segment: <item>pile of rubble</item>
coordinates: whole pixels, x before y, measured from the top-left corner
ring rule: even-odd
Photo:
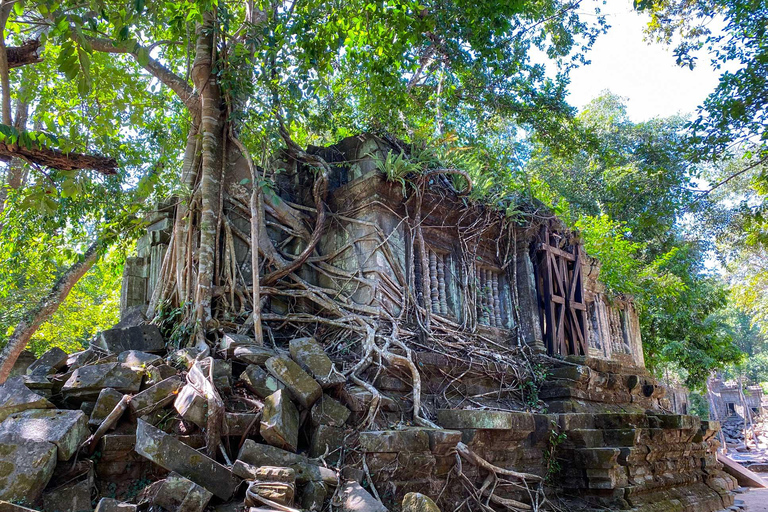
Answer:
[[[158,328],[152,325],[135,325],[103,331],[88,350],[70,355],[54,347],[0,387],[0,498],[3,512],[30,507],[47,512],[131,512],[138,507],[175,512],[200,512],[207,507],[226,512],[249,508],[253,511],[324,510],[330,504],[342,511],[386,511],[384,506],[361,486],[365,473],[340,469],[345,437],[356,435],[347,423],[353,411],[359,411],[373,398],[365,388],[344,387],[345,379],[313,338],[292,339],[288,351],[257,345],[250,337],[226,334],[212,355],[200,354],[192,347],[168,352]],[[410,492],[401,503],[404,511],[438,511],[437,506],[426,496]]]

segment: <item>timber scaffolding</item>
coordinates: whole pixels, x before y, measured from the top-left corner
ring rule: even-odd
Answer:
[[[291,397],[300,412],[298,444],[276,443],[265,424],[242,435],[258,455],[244,455],[255,465],[282,466],[308,454],[346,479],[357,480],[394,511],[409,490],[430,495],[443,510],[617,509],[638,510],[714,511],[731,505],[734,480],[722,472],[715,458],[717,423],[672,413],[665,389],[645,370],[638,317],[630,298],[609,298],[598,278],[600,263],[586,255],[576,236],[544,208],[525,207],[524,216],[509,220],[501,211],[470,201],[459,170],[433,168],[414,175],[389,177],[383,171],[389,152],[408,154],[408,147],[371,135],[360,135],[326,148],[310,147],[305,153],[324,162],[328,194],[320,206],[326,218],[314,251],[296,270],[261,287],[265,349],[291,357],[321,384],[325,395],[351,412],[342,424],[314,422],[316,405]],[[244,161],[230,162],[225,175],[213,308],[216,327],[207,333],[214,357],[230,360],[235,393],[248,388],[245,360],[239,359],[224,341],[238,335],[241,345],[256,351],[250,322],[252,281],[249,190],[241,183],[251,175]],[[315,185],[321,173],[305,158],[282,154],[267,171],[276,188],[265,194],[259,235],[260,275],[269,276],[304,252],[319,214]],[[126,264],[121,307],[126,314],[158,305],[157,320],[168,339],[170,357],[179,342],[163,319],[169,310],[184,307],[184,293],[163,285],[177,209],[173,200],[154,212],[147,232]],[[330,359],[336,380],[327,383],[293,348],[294,342],[311,337]],[[263,360],[254,365],[284,384],[286,378]],[[215,385],[228,413],[233,390]],[[286,449],[284,455],[253,446]]]

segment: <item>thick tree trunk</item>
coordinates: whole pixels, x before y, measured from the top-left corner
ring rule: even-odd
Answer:
[[[32,310],[25,314],[23,319],[19,323],[0,354],[0,384],[4,383],[8,377],[19,355],[26,347],[31,337],[41,325],[51,317],[66,298],[73,287],[92,266],[98,259],[100,250],[104,244],[103,239],[96,239],[90,246],[76,263],[75,263],[62,275],[49,292]]]

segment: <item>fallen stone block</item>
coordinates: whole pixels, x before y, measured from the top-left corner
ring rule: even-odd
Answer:
[[[355,385],[353,386],[345,386],[340,393],[340,397],[344,405],[354,412],[367,412],[370,405],[373,399],[373,394],[363,387]],[[387,395],[381,394],[380,405],[381,409],[388,412],[399,412],[400,408],[398,404]]]
[[[299,412],[287,396],[287,391],[279,390],[265,399],[260,429],[260,433],[266,442],[272,445],[286,450],[296,452],[298,445],[299,421]]]
[[[338,478],[333,470],[313,464],[307,457],[264,444],[257,443],[249,438],[244,443],[238,455],[238,459],[232,470],[239,475],[248,474],[249,467],[270,466],[280,466],[294,468],[297,482],[304,483],[311,481],[320,481],[334,487],[338,486]]]
[[[0,385],[0,422],[6,419],[9,415],[31,409],[43,409],[52,408],[55,406],[42,396],[30,390],[23,382],[22,378],[18,377],[14,377],[7,380],[4,384]]]
[[[53,373],[62,368],[67,364],[68,354],[58,347],[54,347],[46,352],[39,358],[27,367],[27,374],[36,374],[45,375]]]
[[[153,386],[166,379],[177,375],[178,373],[176,369],[169,365],[165,364],[157,364],[144,369],[145,377],[141,388],[146,389]]]
[[[35,392],[45,397],[51,397],[52,393],[53,383],[44,375],[24,375],[20,377],[25,386],[30,390]]]
[[[406,494],[402,502],[402,512],[441,512],[440,510],[431,498],[423,494],[414,492],[411,492]]]
[[[202,428],[206,428],[207,422],[207,418],[208,402],[206,398],[201,395],[190,385],[185,385],[178,393],[174,402],[174,407],[181,416],[187,421],[189,421]]]
[[[97,505],[94,512],[135,512],[137,508],[136,505],[123,502],[110,498],[102,498]]]
[[[327,494],[327,487],[321,482],[308,482],[303,488],[301,494],[301,506],[302,508],[311,512],[316,512],[322,510]]]
[[[166,348],[165,343],[158,327],[154,325],[141,325],[123,328],[115,328],[103,331],[95,340],[96,347],[109,353],[118,354],[125,351],[134,350],[145,352],[164,352]]]
[[[26,375],[28,367],[36,360],[36,358],[33,353],[28,350],[23,350],[19,355],[14,364],[9,374],[9,378],[14,377],[20,377],[18,376]]]
[[[343,485],[340,495],[342,505],[341,510],[344,512],[388,512],[388,509],[363,488],[360,484],[355,481],[346,481]]]
[[[34,510],[17,504],[4,501],[0,500],[0,512],[38,512]]]
[[[224,466],[144,421],[139,418],[136,436],[136,451],[141,455],[167,470],[175,472],[208,490],[221,499],[228,500],[234,493],[241,480]]]
[[[86,350],[79,352],[74,353],[69,355],[66,364],[68,370],[72,371],[96,360],[97,356],[94,351],[90,349],[86,349]]]
[[[305,408],[309,409],[322,395],[322,390],[319,384],[297,364],[289,358],[282,356],[276,356],[267,360],[265,364],[268,371],[276,378],[285,385],[295,400]]]
[[[285,386],[273,376],[260,367],[254,364],[250,364],[240,376],[240,379],[251,392],[263,399],[280,389],[285,389]]]
[[[331,464],[335,464],[339,459],[341,452],[340,448],[344,445],[345,432],[342,428],[325,425],[320,425],[314,429],[311,441],[309,455],[314,458],[320,457],[325,455],[325,460]]]
[[[81,411],[60,410],[52,409],[43,409],[39,410],[30,410],[10,415],[0,426],[0,435],[9,434],[16,434],[26,439],[49,442],[56,446],[58,459],[63,461],[69,460],[89,434],[86,415]]]
[[[313,405],[311,412],[311,421],[313,426],[326,425],[337,427],[341,427],[345,424],[351,413],[349,409],[336,400],[324,393],[322,398]]]
[[[235,349],[242,346],[256,345],[255,340],[249,336],[230,333],[225,333],[219,343],[218,350],[224,354],[226,358],[233,358]]]
[[[186,369],[190,368],[195,361],[200,352],[200,350],[194,347],[188,347],[180,349],[174,351],[167,356],[167,359],[170,364],[177,367]]]
[[[233,359],[242,363],[249,364],[254,364],[259,366],[263,366],[267,360],[276,355],[275,351],[259,345],[243,345],[236,347],[233,351]]]
[[[249,485],[245,501],[246,505],[252,506],[256,506],[261,504],[256,496],[284,505],[289,506],[293,505],[295,493],[295,472],[292,468],[286,467],[262,466],[252,471],[253,476],[253,480]]]
[[[290,341],[289,348],[292,359],[298,363],[302,368],[315,378],[323,388],[327,388],[337,386],[342,384],[347,380],[344,376],[336,370],[335,366],[326,353],[321,345],[313,338],[298,338]]]
[[[146,414],[157,408],[161,408],[175,400],[180,389],[184,386],[185,382],[180,376],[174,375],[135,395],[130,402],[130,406],[133,413],[139,416]]]
[[[150,490],[151,500],[154,505],[158,505],[169,512],[202,512],[205,508],[213,495],[210,491],[186,478],[172,471],[164,480],[152,484],[155,489]]]
[[[162,358],[158,355],[135,350],[130,350],[119,353],[118,357],[118,361],[131,367],[148,367],[154,364],[161,362]]]
[[[90,427],[98,428],[106,417],[113,411],[115,407],[122,399],[124,394],[111,388],[105,388],[100,392],[90,416],[89,423]]]
[[[430,451],[429,436],[423,429],[406,429],[404,430],[372,431],[366,432],[361,432],[359,436],[359,442],[361,450],[368,453],[387,452],[397,453],[398,452],[421,452]]]
[[[84,401],[89,400],[96,400],[102,389],[111,388],[123,393],[137,393],[140,389],[142,378],[142,373],[117,362],[111,363],[85,366],[77,369],[63,386],[62,391],[65,398]]]
[[[250,432],[255,432],[259,427],[259,415],[252,413],[236,413],[226,412],[224,419],[227,429],[227,434],[231,436],[243,436]]]
[[[0,434],[0,500],[9,501],[15,503],[31,505],[39,499],[52,476],[56,466],[57,456],[57,450],[56,446],[48,442],[25,438],[17,434],[7,434]]]
[[[513,430],[534,432],[535,428],[535,420],[532,414],[522,412],[478,410],[468,410],[438,409],[437,414],[437,423],[441,426],[448,429],[478,429],[501,430]]]
[[[81,512],[94,510],[91,504],[91,493],[93,485],[92,478],[88,478],[81,481],[64,485],[47,492],[43,493],[43,508],[44,512]]]

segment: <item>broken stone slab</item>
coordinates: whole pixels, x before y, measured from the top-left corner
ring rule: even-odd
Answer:
[[[281,356],[276,356],[267,360],[265,364],[268,371],[276,378],[285,385],[295,400],[307,410],[322,396],[322,389],[319,384],[296,363],[287,357]]]
[[[251,392],[263,399],[280,389],[285,389],[285,386],[273,376],[260,367],[254,364],[250,364],[240,376],[240,379]]]
[[[15,503],[31,505],[39,499],[52,476],[56,466],[57,456],[57,447],[49,442],[25,438],[15,433],[0,434],[0,499]]]
[[[169,471],[174,471],[211,492],[218,497],[227,501],[234,493],[240,481],[229,469],[196,450],[190,447],[144,421],[139,419],[136,434],[136,452]]]
[[[112,363],[91,365],[78,368],[66,382],[61,390],[65,398],[84,401],[89,400],[96,400],[102,389],[111,388],[123,393],[137,393],[140,389],[142,378],[142,373],[118,362]]]
[[[333,363],[328,356],[321,345],[313,338],[298,338],[290,341],[289,346],[290,354],[293,360],[297,362],[302,368],[315,378],[323,388],[327,388],[341,385],[346,381],[345,377],[337,371]]]
[[[415,492],[409,492],[404,497],[402,504],[402,512],[441,512],[439,508],[431,498],[423,494]]]
[[[94,351],[90,349],[86,349],[86,350],[74,353],[69,355],[66,364],[67,370],[73,371],[78,368],[90,363],[96,360],[97,356]]]
[[[342,428],[325,425],[320,425],[313,431],[310,447],[309,456],[315,458],[325,456],[325,460],[331,464],[335,464],[339,459],[341,452],[340,448],[344,445],[345,433]]]
[[[225,333],[219,343],[218,350],[224,354],[226,358],[233,358],[235,349],[242,346],[254,345],[258,346],[254,339],[248,336],[244,335],[229,333]]]
[[[20,377],[25,386],[30,390],[40,394],[45,397],[50,397],[52,394],[53,383],[44,375],[24,375]]]
[[[41,409],[39,410],[29,410],[10,415],[0,426],[0,435],[7,434],[16,434],[27,439],[49,442],[56,446],[58,459],[62,461],[69,460],[81,444],[89,436],[88,421],[87,417],[81,410],[72,410]]]
[[[117,361],[132,367],[148,367],[153,365],[162,361],[162,358],[158,355],[136,350],[130,350],[119,353]]]
[[[326,425],[337,427],[341,427],[345,424],[351,413],[349,409],[327,394],[323,394],[320,400],[313,405],[311,412],[311,421],[313,426]]]
[[[190,385],[185,385],[178,393],[174,402],[174,407],[184,420],[189,421],[202,428],[206,428],[207,424],[207,420],[208,402],[206,398],[201,395]]]
[[[275,351],[262,346],[253,344],[254,345],[242,345],[233,349],[233,359],[239,362],[247,364],[253,364],[259,366],[263,366],[267,360],[276,355]]]
[[[175,472],[171,472],[163,481],[157,482],[157,492],[153,494],[152,500],[153,504],[158,505],[169,512],[202,512],[205,508],[213,495],[210,491]]]
[[[164,352],[166,348],[164,340],[157,325],[140,325],[122,328],[115,328],[103,331],[95,340],[95,345],[97,348],[113,354],[118,354],[125,351],[134,350],[145,352],[156,352],[160,353]]]
[[[360,484],[355,481],[346,481],[343,486],[340,492],[340,497],[342,505],[341,510],[344,512],[388,512],[388,509],[363,488]]]
[[[98,428],[106,417],[113,411],[115,407],[122,399],[124,394],[112,388],[105,388],[100,392],[90,416],[89,422],[89,426],[96,428]]]
[[[306,510],[312,512],[318,512],[322,510],[327,494],[327,488],[322,482],[308,482],[303,488],[301,494],[301,507]]]
[[[15,377],[7,380],[4,384],[0,385],[0,422],[6,419],[9,415],[29,409],[43,409],[52,408],[55,406],[42,396],[32,391],[25,386],[21,377]]]
[[[359,443],[362,451],[369,453],[380,453],[419,452],[430,451],[429,435],[422,429],[405,429],[403,430],[373,431],[365,432],[361,432],[359,436]]]
[[[158,364],[160,365],[151,366],[145,369],[145,377],[142,386],[144,390],[168,378],[175,376],[179,372],[171,366],[166,364]]]
[[[64,485],[56,488],[43,494],[43,508],[44,512],[81,512],[94,510],[91,504],[91,494],[93,483],[92,478],[88,478],[81,481]]]
[[[54,347],[47,351],[27,368],[27,374],[42,374],[44,375],[54,373],[66,365],[68,357],[67,353],[58,347]]]
[[[279,390],[265,399],[260,429],[260,433],[266,442],[272,445],[289,451],[296,452],[298,447],[299,419],[298,411],[287,395],[286,390]]]
[[[297,483],[305,483],[311,481],[321,481],[334,487],[338,486],[338,477],[333,470],[313,464],[307,457],[269,445],[257,443],[250,439],[246,439],[238,455],[238,460],[232,470],[239,475],[248,474],[249,468],[263,466],[280,466],[293,468],[296,474]]]
[[[135,395],[130,402],[130,407],[133,413],[139,416],[146,414],[157,408],[161,408],[175,400],[180,389],[184,386],[185,382],[180,376],[174,375]]]
[[[137,508],[137,505],[122,502],[112,498],[102,498],[97,505],[94,512],[135,512]]]

